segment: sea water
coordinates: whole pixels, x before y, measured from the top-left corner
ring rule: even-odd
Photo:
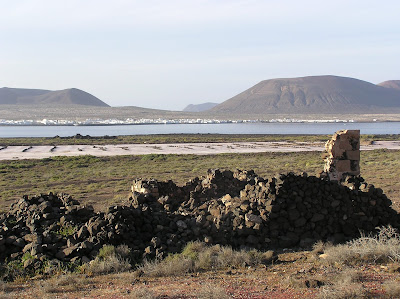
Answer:
[[[61,136],[59,137],[73,136],[77,134],[95,136],[106,136],[160,134],[300,134],[304,135],[311,134],[332,134],[338,130],[349,129],[359,129],[362,134],[400,134],[400,122],[377,122],[365,123],[350,122],[348,123],[236,123],[214,124],[155,124],[133,125],[105,125],[99,126],[95,125],[87,126],[0,126],[0,137],[48,137]]]

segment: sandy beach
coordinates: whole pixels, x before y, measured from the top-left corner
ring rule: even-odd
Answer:
[[[74,156],[83,155],[104,156],[127,155],[162,154],[186,154],[205,155],[225,153],[247,153],[270,152],[289,152],[312,151],[324,151],[324,143],[290,142],[236,142],[234,143],[185,143],[163,144],[132,144],[110,145],[71,145],[49,146],[16,146],[0,147],[0,160],[40,159],[58,156]],[[400,149],[400,141],[377,141],[370,145],[361,146],[361,150],[370,150],[386,148],[387,149]]]

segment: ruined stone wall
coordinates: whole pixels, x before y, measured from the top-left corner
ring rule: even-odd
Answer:
[[[399,228],[399,216],[391,207],[391,201],[384,195],[382,190],[366,183],[359,178],[348,178],[343,184],[312,176],[288,173],[277,178],[263,179],[251,171],[230,171],[210,170],[205,178],[192,180],[182,187],[178,187],[171,181],[135,181],[130,205],[109,207],[107,212],[94,212],[92,208],[81,206],[79,202],[67,196],[45,195],[24,198],[13,204],[9,212],[0,215],[0,260],[19,260],[27,251],[34,257],[24,266],[40,268],[43,262],[55,260],[82,263],[90,261],[104,244],[128,244],[136,259],[162,257],[169,253],[180,251],[187,242],[197,240],[212,244],[230,245],[235,248],[249,247],[264,250],[278,247],[309,246],[318,240],[343,241],[358,236],[360,230],[373,231],[375,227],[389,224]]]
[[[325,160],[325,164],[324,171],[332,181],[340,181],[346,175],[351,175],[356,176],[360,175],[360,130],[343,130],[337,132],[333,135],[332,139],[327,142],[325,146],[327,152],[327,156]]]

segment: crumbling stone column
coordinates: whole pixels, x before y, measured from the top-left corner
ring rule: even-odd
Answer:
[[[152,179],[147,181],[141,180],[142,179],[137,179],[133,181],[133,184],[131,188],[132,193],[136,193],[135,192],[143,194],[149,194],[153,196],[154,198],[158,198],[159,196],[159,188],[158,183],[157,181]]]
[[[360,169],[359,165],[360,159],[360,130],[342,130],[335,133],[332,138],[324,145],[327,152],[327,156],[325,159],[325,164],[324,171],[328,176],[330,180],[339,181],[347,174],[356,176],[360,175]]]

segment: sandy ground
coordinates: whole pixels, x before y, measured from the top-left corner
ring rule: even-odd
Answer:
[[[16,146],[0,147],[0,160],[39,159],[57,156],[73,156],[84,155],[103,156],[126,155],[163,154],[190,154],[203,155],[225,153],[246,153],[269,152],[289,152],[312,151],[323,151],[325,146],[321,143],[311,143],[303,142],[299,143],[279,142],[237,142],[235,143],[187,143],[165,144],[134,144],[112,145],[75,145],[47,146]],[[400,149],[400,141],[378,141],[371,145],[361,146],[361,150],[369,150],[386,148],[387,149]]]

